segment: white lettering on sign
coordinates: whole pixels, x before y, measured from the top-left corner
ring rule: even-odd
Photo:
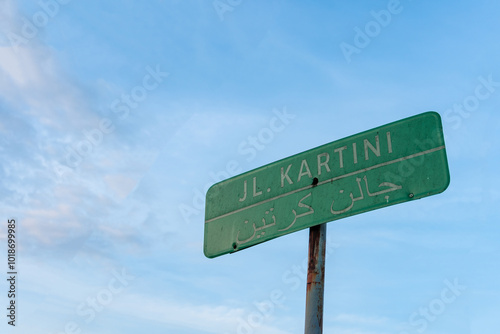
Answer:
[[[341,169],[344,168],[347,158],[355,164],[359,163],[358,162],[357,142],[352,142],[352,150],[348,150],[348,144],[334,149],[333,152],[337,158],[336,166],[333,166],[330,161],[330,154],[327,152],[323,152],[317,155],[316,158],[317,176],[321,175],[323,171],[330,173],[334,167]],[[378,133],[370,140],[367,138],[363,140],[365,160],[369,160],[373,156],[379,157],[382,155],[380,139]],[[295,166],[290,164],[286,168],[281,166],[281,188],[284,188],[287,184],[290,185],[294,184],[290,176],[293,172]],[[300,182],[303,177],[308,176],[311,180],[314,176],[311,172],[310,163],[305,159],[303,159],[297,174],[297,182]],[[386,133],[387,154],[392,154],[392,142],[390,132]],[[349,156],[352,152],[352,160],[350,160]]]
[[[311,192],[301,198],[297,204],[297,208],[291,209],[294,217],[292,221],[286,225],[278,221],[274,212],[274,207],[266,210],[261,220],[252,223],[251,233],[248,233],[248,227],[249,220],[245,220],[236,235],[236,241],[239,247],[255,239],[265,237],[267,230],[277,232],[282,232],[291,229],[300,218],[313,214],[315,211],[311,205],[304,203],[312,194]],[[334,208],[335,204],[338,199],[332,199],[332,203],[330,207],[330,211],[333,215],[337,215],[345,213],[353,209],[355,202],[363,200],[365,197],[361,183],[364,179],[366,194],[370,197],[378,196],[384,194],[402,189],[402,185],[398,185],[388,182],[383,182],[378,186],[383,188],[376,192],[370,192],[368,182],[368,178],[365,176],[356,178],[357,187],[359,190],[359,195],[355,198],[352,190],[349,194],[350,202],[348,206],[343,208]],[[345,190],[340,188],[339,193],[344,196]],[[239,238],[241,233],[248,235],[242,239]],[[388,194],[384,198],[387,203],[389,199]],[[296,213],[299,208],[301,213]],[[246,230],[246,233],[242,233],[242,230]]]
[[[343,168],[343,150],[347,149],[347,146],[343,146],[343,147],[335,149],[334,152],[337,153],[338,151],[339,155],[339,158],[340,168]]]
[[[262,195],[262,191],[257,192],[257,177],[253,177],[253,197],[258,197],[256,196]]]
[[[379,136],[377,135],[375,136],[376,142],[376,148],[367,140],[369,139],[364,139],[364,146],[365,156],[365,160],[369,160],[368,149],[369,148],[378,158],[380,155],[380,147]]]
[[[361,185],[361,178],[355,178],[358,185],[360,196],[354,198],[352,191],[349,195],[351,201],[350,205],[343,209],[339,210],[334,210],[333,208],[335,200],[332,201],[331,209],[331,213],[335,215],[341,214],[347,212],[353,208],[355,202],[364,199],[364,194]],[[367,176],[365,175],[363,178],[365,182],[366,187],[366,191],[369,197],[377,196],[386,193],[402,189],[402,185],[398,185],[388,182],[382,182],[378,187],[390,187],[374,193],[370,193],[368,186]],[[384,197],[387,203],[390,197],[387,195]],[[345,193],[342,188],[339,192],[341,194]]]
[[[262,190],[256,191],[259,189],[260,189],[257,185],[257,177],[253,177],[253,196],[254,198],[263,194],[263,192]],[[246,200],[248,191],[247,190],[248,186],[247,185],[247,180],[245,180],[243,184],[243,197],[239,198],[240,203],[241,202],[243,202]],[[269,192],[272,190],[269,188],[268,187],[267,192]]]
[[[320,176],[322,167],[324,166],[327,172],[330,172],[330,168],[328,165],[328,164],[330,157],[328,153],[322,153],[317,156],[318,174],[318,176]],[[321,158],[324,157],[326,157],[325,161],[321,162]]]
[[[388,149],[388,153],[392,153],[392,144],[391,135],[389,131],[386,133],[387,139]]]
[[[353,149],[353,158],[354,164],[357,164],[358,161],[357,156],[357,147],[355,141],[352,145]]]
[[[310,206],[304,203],[302,203],[306,198],[310,197],[312,193],[309,193],[301,199],[297,205],[297,206],[301,208],[306,208],[310,210],[306,212],[298,215],[297,214],[296,210],[294,208],[292,211],[294,215],[294,219],[290,225],[285,228],[278,230],[278,232],[280,232],[285,231],[289,229],[294,225],[298,218],[300,218],[304,216],[309,215],[314,213],[314,209]]]
[[[352,145],[346,145],[333,149],[333,152],[323,152],[316,155],[315,159],[308,160],[302,159],[299,167],[297,164],[291,163],[286,166],[282,166],[280,170],[280,180],[281,188],[285,188],[285,186],[292,185],[296,182],[300,182],[304,178],[314,179],[313,171],[317,172],[316,176],[320,176],[325,173],[331,173],[334,168],[343,169],[346,164],[358,163],[358,156],[357,143],[353,141]],[[373,157],[380,157],[383,153],[392,154],[392,143],[391,134],[388,130],[385,135],[387,152],[382,152],[380,139],[378,134],[371,138],[367,138],[363,139],[364,156],[365,160],[369,160]],[[253,187],[252,198],[263,195],[263,189],[267,189],[267,193],[271,192],[271,188],[259,187],[257,177],[253,177],[252,183]],[[243,194],[238,198],[239,202],[244,202],[249,198],[248,193],[248,180],[243,180]],[[332,153],[334,158],[330,159]],[[352,153],[352,161],[350,157]]]
[[[289,173],[291,166],[292,168],[292,164],[290,164],[287,168],[285,173],[283,167],[281,167],[281,186],[283,189],[284,185],[284,180],[286,179],[289,184],[293,184],[293,182],[289,176],[288,175],[288,171]]]
[[[297,181],[298,183],[301,179],[301,177],[306,175],[310,177],[308,178],[312,178],[312,175],[306,159],[302,159],[300,170]]]
[[[262,226],[261,226],[257,228],[255,222],[252,224],[253,228],[253,233],[249,238],[242,240],[239,239],[239,235],[241,231],[239,229],[237,236],[236,235],[236,240],[239,244],[243,244],[250,241],[254,238],[259,238],[264,236],[266,232],[267,231],[261,231],[263,230],[272,227],[276,225],[276,218],[274,214],[273,215],[274,208],[270,208],[265,214],[267,216],[271,214],[272,214],[272,223],[268,223],[266,217],[262,217]],[[248,224],[249,220],[245,220],[244,224]]]
[[[206,220],[205,223],[209,223],[228,216],[274,201],[311,188],[363,173],[381,168],[387,166],[417,158],[445,149],[444,145],[431,148],[412,154],[376,164],[344,174],[335,176],[297,189],[292,189],[289,191],[278,195],[265,198],[257,202]],[[376,196],[386,193],[402,189],[402,186],[389,182],[382,182],[378,187],[389,187],[375,192],[370,192],[366,175],[362,179],[365,181],[366,191],[369,197]],[[351,191],[350,196],[351,202],[347,207],[339,208],[334,205],[336,199],[332,200],[331,210],[332,214],[337,214],[341,211],[346,212],[351,210],[351,204],[366,198],[360,188],[360,195],[355,198]],[[293,164],[289,164],[285,171],[284,167],[281,167],[281,182],[283,187],[285,179],[290,184],[294,184],[288,174],[291,169]],[[243,196],[239,199],[241,203],[247,199],[247,181],[243,181]],[[308,207],[303,201],[308,197],[304,197],[298,202],[302,205],[297,205],[301,208]],[[388,153],[392,153],[392,146],[387,146]],[[361,180],[359,177],[356,180],[359,189]],[[389,195],[384,197],[387,204],[389,201]],[[328,159],[323,160],[318,160],[323,163],[327,163]],[[321,152],[320,157],[326,157],[326,154]],[[401,177],[394,182],[402,182]],[[267,193],[271,192],[271,188],[267,188]],[[390,133],[387,133],[387,138],[390,138]],[[342,188],[338,193],[343,194]],[[297,218],[303,217],[300,213]]]
[[[244,196],[238,200],[241,201],[239,202],[243,202],[246,199],[247,195],[247,182],[245,179],[244,184]]]

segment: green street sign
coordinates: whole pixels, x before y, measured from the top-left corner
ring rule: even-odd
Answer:
[[[204,254],[210,258],[237,251],[277,237],[313,226],[364,212],[440,193],[446,189],[450,180],[440,114],[433,112],[426,112],[339,140],[318,147],[272,163],[215,184],[208,191],[206,197],[204,244]]]

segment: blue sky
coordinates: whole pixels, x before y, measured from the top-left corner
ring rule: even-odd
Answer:
[[[300,231],[231,255],[208,259],[203,255],[204,201],[206,189],[216,181],[341,138],[432,109],[442,115],[452,184],[442,194],[328,223],[324,332],[338,334],[497,333],[500,327],[499,246],[500,179],[498,175],[500,135],[500,57],[498,3],[494,1],[318,1],[312,4],[301,1],[193,0],[111,1],[43,0],[39,2],[2,0],[0,9],[0,220],[16,219],[18,250],[18,317],[14,329],[2,315],[2,333],[208,333],[290,334],[303,332],[308,231]],[[281,125],[269,140],[250,151],[252,137],[256,137],[281,114]],[[8,304],[6,280],[0,284],[2,309]],[[0,243],[6,251],[7,228],[0,229]]]

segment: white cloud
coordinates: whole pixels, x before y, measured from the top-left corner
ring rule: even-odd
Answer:
[[[3,198],[1,209],[21,217],[25,233],[32,238],[31,248],[59,247],[72,240],[86,236],[99,224],[111,224],[107,219],[120,202],[132,193],[157,157],[157,150],[135,138],[136,134],[120,131],[107,135],[86,154],[76,168],[61,168],[67,159],[67,148],[76,146],[87,139],[83,132],[96,128],[102,118],[99,111],[93,110],[87,101],[92,100],[92,93],[82,88],[65,74],[55,50],[33,37],[26,45],[15,47],[4,42],[0,47],[0,102],[7,102],[0,111],[0,131],[2,135],[0,150],[1,167],[0,194]],[[0,20],[3,32],[21,32],[21,16],[14,1],[3,1],[1,5]],[[116,234],[116,227],[100,229],[101,236],[113,239],[121,236]],[[114,127],[121,126],[116,121]]]
[[[38,124],[42,127],[65,133],[69,129],[78,129],[95,124],[98,120],[96,115],[89,111],[87,104],[80,91],[61,71],[57,59],[51,49],[34,42],[28,46],[20,48],[16,51],[11,47],[0,47],[0,90],[2,98],[17,108],[27,117],[33,117],[32,123]]]
[[[118,174],[114,175],[105,175],[104,179],[107,185],[111,188],[118,198],[123,199],[127,197],[135,188],[137,185],[139,180],[122,174]]]
[[[28,234],[35,237],[40,242],[45,245],[49,245],[60,242],[62,240],[68,240],[86,233],[87,227],[83,225],[81,219],[77,216],[72,207],[67,204],[59,203],[50,208],[44,208],[39,207],[35,209],[27,210],[24,218],[22,221],[22,225]]]
[[[275,327],[269,321],[259,322],[248,321],[247,317],[250,312],[242,308],[232,308],[227,306],[198,304],[194,304],[183,301],[171,301],[149,296],[134,294],[128,294],[120,299],[119,303],[113,304],[111,307],[114,311],[128,317],[136,317],[149,322],[151,321],[163,323],[173,327],[196,330],[198,332],[219,334],[230,333],[248,333],[243,327],[250,328],[251,332],[261,334],[289,334],[291,333]],[[141,305],[141,312],[136,311],[137,305]]]

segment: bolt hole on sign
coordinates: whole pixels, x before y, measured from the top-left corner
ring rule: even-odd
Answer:
[[[450,179],[441,119],[437,112],[426,112],[421,114],[397,121],[338,140],[280,160],[214,184],[207,192],[204,231],[204,254],[210,258],[238,251],[289,233],[357,214],[440,193],[448,187]]]

